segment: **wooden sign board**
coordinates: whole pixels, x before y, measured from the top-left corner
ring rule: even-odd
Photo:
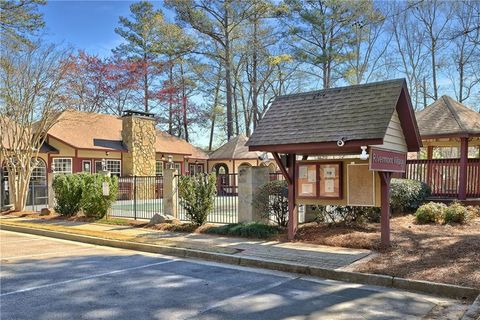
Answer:
[[[375,206],[375,172],[370,170],[369,169],[369,165],[367,163],[363,164],[357,164],[347,164],[347,204],[350,206]]]
[[[371,148],[370,153],[370,170],[375,171],[398,172],[405,172],[406,166],[407,154],[402,152]]]

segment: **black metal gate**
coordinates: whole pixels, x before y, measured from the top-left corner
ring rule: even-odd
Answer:
[[[139,219],[151,219],[155,213],[163,213],[163,176],[132,176],[130,177],[120,177],[118,181],[118,194],[117,199],[110,210],[109,215],[113,217],[119,217]]]

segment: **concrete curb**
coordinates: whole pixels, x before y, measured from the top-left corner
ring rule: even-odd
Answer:
[[[480,319],[480,294],[475,300],[469,307],[461,319],[462,320],[476,320]]]
[[[251,257],[242,257],[233,255],[181,248],[156,245],[125,241],[101,238],[70,233],[12,225],[0,224],[0,230],[12,231],[73,241],[103,246],[169,255],[184,258],[200,259],[235,265],[250,267],[255,267],[286,272],[303,274],[321,278],[356,283],[388,287],[430,294],[442,297],[460,299],[474,300],[480,293],[480,289],[423,281],[406,279],[384,275],[371,274],[329,269],[286,262],[259,259]]]

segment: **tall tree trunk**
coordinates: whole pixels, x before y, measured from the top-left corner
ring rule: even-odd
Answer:
[[[426,79],[427,78],[423,77],[423,92],[424,104],[424,108],[428,107],[427,106],[427,94]]]
[[[436,101],[438,98],[438,89],[437,85],[436,68],[436,42],[432,37],[431,46],[432,44],[431,50],[432,70],[432,77],[434,92],[434,100]]]
[[[462,103],[464,99],[463,100],[464,81],[464,53],[463,46],[460,54],[459,65],[459,102]]]
[[[145,112],[149,112],[148,97],[148,64],[147,55],[148,54],[144,53],[144,62],[143,60],[144,66],[144,74],[143,78],[144,86],[144,110]]]
[[[229,141],[233,135],[233,125],[232,102],[232,94],[231,71],[231,59],[229,31],[228,28],[229,24],[229,20],[228,9],[225,5],[224,25],[225,45],[225,72],[226,94],[226,101],[227,123],[227,140]]]
[[[235,135],[238,136],[239,134],[239,127],[238,110],[238,99],[235,98],[234,101],[234,115],[235,131]]]
[[[173,91],[172,93],[173,87],[173,61],[171,61],[169,71],[169,105],[168,124],[168,133],[173,136]]]
[[[181,71],[182,89],[182,104],[183,120],[183,124],[185,140],[189,143],[188,124],[187,103],[185,76],[183,66],[183,64],[180,64]]]
[[[253,26],[254,30],[253,31],[253,44],[252,67],[252,82],[251,86],[252,94],[252,109],[250,119],[253,115],[253,127],[255,131],[257,125],[258,119],[258,100],[257,77],[258,58],[257,54],[258,46],[257,40],[258,32],[258,18],[259,17],[255,16]],[[246,131],[247,136],[250,136],[250,125],[246,123]]]
[[[211,126],[209,144],[209,151],[212,151],[214,132],[216,116],[216,108],[218,103],[220,86],[221,82],[220,77],[218,77],[217,83],[215,89],[214,101],[212,109],[211,122]]]

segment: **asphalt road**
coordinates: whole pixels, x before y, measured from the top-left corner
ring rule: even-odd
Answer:
[[[303,277],[291,274],[198,261],[90,245],[5,231],[0,231],[1,266],[0,273],[0,316],[1,320],[14,319],[125,319],[129,320],[144,319],[350,319],[419,319],[428,314],[436,320],[443,317],[433,317],[440,310],[452,310],[447,318],[461,314],[465,308],[454,301],[390,289]]]

